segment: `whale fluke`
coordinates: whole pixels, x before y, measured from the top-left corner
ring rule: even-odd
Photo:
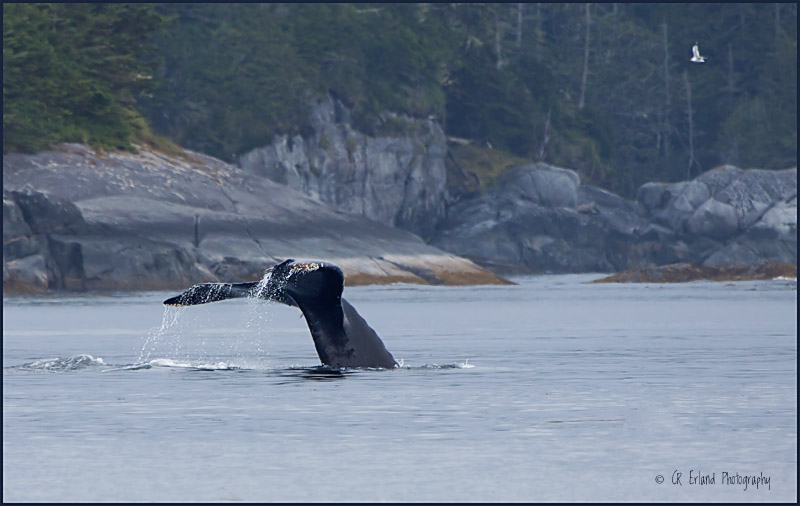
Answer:
[[[196,284],[178,295],[165,300],[163,304],[181,306],[202,304],[234,298],[255,297],[275,301],[300,308],[309,327],[319,357],[323,364],[335,367],[369,367],[392,368],[398,365],[377,334],[350,303],[341,297],[344,286],[344,276],[340,268],[334,264],[320,261],[297,261],[289,259],[268,269],[265,282],[225,283],[212,283]]]
[[[178,295],[165,300],[163,304],[178,306],[203,304],[233,298],[247,297],[251,296],[258,283],[252,282],[250,283],[239,283],[235,284],[227,283],[208,283],[195,285]]]

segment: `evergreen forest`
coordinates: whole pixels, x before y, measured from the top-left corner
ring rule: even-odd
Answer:
[[[586,181],[629,197],[644,181],[678,181],[725,163],[750,168],[783,169],[797,164],[797,3],[661,4],[589,3],[217,4],[157,4],[3,3],[3,152],[35,152],[57,142],[84,142],[102,149],[133,149],[133,143],[176,144],[233,162],[240,154],[270,143],[274,134],[309,134],[309,107],[315,98],[332,95],[352,110],[353,127],[367,134],[387,134],[384,111],[437,120],[448,136],[480,148],[577,170]],[[695,42],[707,62],[689,62]]]

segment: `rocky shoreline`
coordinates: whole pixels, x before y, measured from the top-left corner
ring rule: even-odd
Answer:
[[[99,153],[81,144],[66,144],[34,155],[8,154],[3,160],[3,293],[45,292],[51,290],[149,290],[181,288],[196,282],[257,281],[268,267],[287,258],[316,258],[340,264],[350,285],[398,282],[445,285],[507,283],[504,274],[591,272],[614,272],[678,264],[713,267],[774,262],[797,265],[797,169],[765,170],[720,166],[682,183],[645,183],[632,201],[582,182],[577,172],[543,163],[513,162],[485,186],[477,175],[447,163],[448,141],[437,121],[387,114],[375,137],[356,132],[349,122],[349,110],[332,98],[315,103],[311,118],[314,132],[304,137],[277,136],[271,144],[242,155],[237,166],[191,151],[169,154],[140,146],[138,153],[119,152]]]
[[[797,263],[797,170],[745,170],[729,165],[714,168],[689,181],[670,183],[649,182],[641,187],[632,201],[582,182],[577,172],[543,163],[522,163],[505,170],[491,184],[481,183],[477,175],[447,162],[449,150],[444,132],[433,120],[391,116],[384,117],[385,123],[402,123],[404,134],[368,137],[351,128],[348,109],[331,97],[314,103],[311,121],[315,132],[305,137],[276,137],[272,144],[243,155],[238,163],[245,172],[259,174],[333,206],[422,236],[430,245],[471,260],[494,271],[504,273],[561,272],[606,272],[683,262],[699,265],[752,264],[767,261]]]
[[[468,260],[432,247],[411,233],[333,209],[288,188],[206,156],[189,152],[178,158],[142,148],[137,154],[118,152],[102,154],[82,145],[68,144],[57,150],[30,155],[11,154],[4,157],[3,192],[4,293],[44,292],[51,290],[154,290],[182,288],[198,282],[258,281],[266,268],[286,258],[319,258],[340,264],[349,284],[400,282],[431,284],[485,284],[509,282]]]

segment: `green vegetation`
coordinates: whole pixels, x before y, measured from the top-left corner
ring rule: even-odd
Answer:
[[[162,135],[180,145],[231,161],[253,148],[268,144],[275,134],[308,134],[310,106],[315,99],[331,94],[351,110],[354,128],[371,135],[402,135],[406,128],[401,117],[386,119],[385,112],[438,119],[448,136],[462,138],[493,153],[467,163],[461,149],[462,166],[481,165],[476,161],[498,156],[545,162],[578,170],[584,181],[630,196],[640,184],[651,180],[678,181],[721,164],[778,169],[797,164],[797,4],[213,4],[3,4],[4,151],[36,151],[58,141],[80,141],[101,147],[130,149],[132,141],[163,146]],[[695,40],[708,60],[704,65],[688,62]],[[505,165],[500,164],[477,174],[490,182]]]
[[[3,151],[37,151],[57,141],[84,142],[97,147],[131,149],[130,141],[136,130],[135,98],[148,84],[148,65],[144,57],[152,53],[145,43],[147,34],[159,28],[161,19],[148,6],[122,4],[3,4]]]
[[[449,149],[450,157],[447,161],[450,185],[462,184],[470,191],[475,191],[479,189],[472,180],[463,181],[458,177],[463,171],[474,174],[479,178],[480,186],[486,188],[493,186],[498,176],[510,168],[531,163],[529,159],[514,156],[502,151],[470,145],[450,144]],[[450,167],[451,163],[454,167]]]

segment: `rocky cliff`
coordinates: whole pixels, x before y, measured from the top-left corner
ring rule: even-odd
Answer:
[[[445,215],[446,187],[445,157],[447,153],[446,138],[439,124],[430,119],[416,119],[384,112],[376,136],[368,136],[352,128],[349,110],[336,100],[329,97],[315,102],[311,116],[313,134],[306,136],[279,136],[269,145],[252,151],[240,157],[239,164],[245,172],[261,175],[349,213],[361,215],[387,225],[411,231],[427,240],[433,235],[437,224]]]
[[[742,170],[728,165],[711,170],[688,182],[644,184],[633,202],[590,185],[583,185],[576,172],[540,163],[517,166],[503,172],[491,186],[463,191],[448,185],[446,137],[435,121],[384,114],[384,134],[369,136],[352,129],[349,110],[333,98],[316,101],[311,117],[314,133],[307,136],[277,137],[272,144],[243,155],[238,162],[246,173],[259,174],[343,210],[417,233],[434,246],[503,272],[605,272],[682,262],[700,265],[753,264],[766,261],[797,263],[796,168],[782,171]]]
[[[3,158],[3,282],[5,291],[109,289],[175,289],[202,281],[258,280],[268,266],[285,258],[322,258],[342,265],[348,283],[387,282],[445,283],[450,284],[496,283],[505,281],[460,257],[436,249],[410,233],[340,211],[269,180],[206,156],[186,151],[177,157],[141,148],[138,154],[115,152],[102,155],[82,145],[71,144],[33,155],[10,154]]]

